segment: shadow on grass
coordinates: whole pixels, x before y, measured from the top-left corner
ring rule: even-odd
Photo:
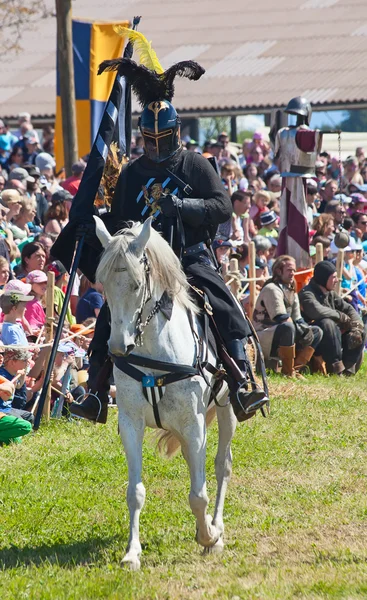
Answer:
[[[79,565],[91,565],[95,563],[103,561],[102,554],[107,547],[112,547],[119,536],[112,536],[105,538],[90,538],[81,542],[36,546],[20,548],[13,546],[7,549],[0,550],[0,570],[33,565],[39,566],[44,563],[53,564],[63,567],[67,567]],[[121,557],[123,548],[121,546]]]

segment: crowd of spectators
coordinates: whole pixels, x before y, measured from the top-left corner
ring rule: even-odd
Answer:
[[[60,313],[68,280],[67,270],[49,254],[53,243],[68,221],[69,211],[83,175],[88,157],[83,157],[73,165],[71,176],[66,179],[63,171],[57,173],[54,155],[54,130],[46,126],[41,133],[33,127],[31,116],[23,112],[19,117],[18,126],[13,132],[0,118],[0,320],[1,336],[0,359],[0,444],[25,435],[32,421],[50,350],[45,344],[45,309],[47,301],[47,271],[55,273],[54,307],[56,322]],[[267,298],[271,290],[270,282],[290,287],[273,269],[277,253],[280,205],[282,181],[270,144],[260,130],[240,145],[231,143],[226,131],[201,146],[194,140],[184,137],[186,152],[201,152],[205,158],[215,158],[220,178],[231,199],[233,210],[231,219],[219,227],[212,247],[221,266],[237,257],[243,284],[243,305],[246,310],[248,300],[247,291],[249,242],[255,242],[257,290]],[[310,257],[315,262],[316,243],[322,243],[324,259],[333,265],[338,250],[334,242],[335,232],[343,229],[350,234],[350,243],[346,248],[342,283],[343,303],[353,308],[353,319],[336,321],[342,335],[353,330],[351,323],[364,322],[366,310],[367,242],[367,161],[363,148],[357,148],[355,156],[350,156],[341,165],[337,157],[321,152],[316,163],[316,177],[306,181],[306,195],[310,233]],[[93,333],[95,320],[104,301],[103,290],[99,284],[92,284],[79,273],[76,278],[52,377],[52,410],[57,413],[58,405],[64,405],[83,394],[87,384],[88,359],[87,350]],[[304,314],[302,303],[291,312],[286,301],[282,319],[270,325],[276,329],[280,324],[288,332],[289,346],[296,346],[307,323],[315,320]],[[313,336],[306,336],[302,347],[313,347],[314,353],[323,336],[322,327],[313,325]],[[282,360],[284,374],[287,366],[286,352],[276,342],[268,357]],[[142,137],[136,135],[130,159],[134,160],[144,153]],[[324,371],[336,372],[332,364],[324,360]],[[289,373],[300,366],[295,357]],[[267,301],[257,307],[257,320]],[[355,335],[352,343],[349,336],[346,348],[358,342]],[[278,316],[268,311],[267,316],[270,320]],[[343,362],[342,351],[337,361]],[[331,291],[324,285],[325,295]],[[296,323],[293,330],[290,321]],[[279,343],[279,331],[275,338]]]

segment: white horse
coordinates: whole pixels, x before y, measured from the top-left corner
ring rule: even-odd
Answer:
[[[151,219],[111,237],[100,218],[95,217],[97,235],[104,249],[97,272],[97,279],[103,284],[111,315],[111,335],[109,341],[109,351],[117,357],[142,356],[175,364],[195,365],[197,351],[187,311],[192,312],[199,331],[199,324],[195,315],[199,312],[188,293],[189,287],[179,261],[167,243],[151,226]],[[198,375],[167,385],[158,406],[160,420],[165,432],[160,434],[160,443],[165,442],[168,456],[180,446],[190,472],[191,483],[189,503],[196,520],[196,540],[207,551],[221,551],[223,547],[223,512],[225,496],[232,469],[231,443],[236,427],[236,419],[230,405],[217,408],[219,439],[215,463],[217,490],[214,518],[207,514],[208,501],[205,472],[207,423],[215,416],[215,407],[208,408],[210,389],[202,376]],[[114,369],[119,415],[119,429],[128,464],[128,477],[127,502],[130,515],[130,538],[122,563],[135,570],[140,568],[141,545],[139,538],[139,519],[145,498],[145,488],[142,482],[142,446],[145,427],[157,427],[153,409],[143,393],[142,383],[125,374],[115,364]],[[159,309],[159,302],[165,290],[173,301],[172,315],[170,321]],[[165,371],[144,368],[144,375],[163,375]],[[224,404],[227,393],[225,388],[217,400]],[[142,330],[144,334],[141,346],[136,344]],[[215,357],[209,354],[210,363],[215,364]],[[212,375],[206,372],[207,380],[212,381]]]

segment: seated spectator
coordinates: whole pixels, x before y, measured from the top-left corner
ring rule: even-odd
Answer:
[[[83,323],[87,319],[93,317],[98,317],[100,310],[104,303],[103,292],[103,288],[102,284],[98,283],[91,283],[91,286],[86,292],[80,299],[77,305],[76,315],[76,319],[77,323]]]
[[[0,446],[7,445],[12,442],[15,443],[20,443],[23,436],[28,434],[32,429],[32,423],[18,416],[13,416],[10,412],[9,408],[7,404],[14,395],[15,387],[11,381],[5,380],[0,383]]]
[[[257,235],[252,239],[255,244],[256,251],[256,255],[267,263],[267,261],[270,255],[272,247],[272,243],[270,238],[261,235]]]
[[[318,326],[312,327],[306,324],[301,315],[298,297],[296,291],[294,275],[296,271],[296,265],[294,260],[290,255],[278,256],[273,265],[272,278],[265,283],[257,299],[253,316],[253,322],[260,341],[265,360],[274,359],[281,359],[282,363],[281,373],[285,376],[292,377],[296,376],[296,371],[307,365],[314,354],[322,337],[322,333]]]
[[[254,195],[253,199],[253,203],[250,209],[249,213],[250,217],[258,228],[262,228],[261,227],[260,215],[268,210],[267,206],[270,201],[270,196],[268,192],[264,191],[257,191]]]
[[[54,169],[56,165],[55,159],[49,154],[46,152],[41,152],[36,156],[35,160],[35,164],[38,168],[40,170],[40,174],[46,177],[47,181],[52,182],[54,177]]]
[[[26,349],[9,348],[4,350],[4,363],[0,368],[0,377],[4,378],[9,381],[15,383],[15,388],[13,396],[6,402],[0,405],[0,410],[14,416],[22,418],[32,423],[35,421],[32,413],[24,410],[27,400],[27,391],[25,381],[25,374],[31,358],[30,352]],[[15,382],[15,378],[20,375]]]
[[[9,280],[10,270],[10,266],[8,261],[4,257],[0,256],[0,290],[2,290],[8,281]]]
[[[51,198],[51,204],[45,216],[45,225],[44,232],[50,235],[55,239],[57,237],[68,222],[68,209],[66,205],[66,199],[71,197],[69,193],[63,190],[54,193]]]
[[[29,295],[31,290],[31,286],[27,284],[22,284],[23,291],[5,289],[0,298],[0,307],[4,315],[4,319],[1,332],[1,340],[4,345],[20,345],[28,348],[28,341],[23,326],[17,321],[23,321],[25,314],[26,305],[29,301],[33,300],[33,296]]]
[[[47,289],[47,276],[45,272],[38,270],[34,270],[27,275],[26,279],[26,283],[31,285],[31,293],[33,297],[32,301],[27,302],[25,313],[25,317],[29,324],[32,330],[39,330],[46,322],[45,311],[42,304],[42,301],[45,297]]]
[[[351,234],[354,226],[354,222],[352,218],[346,217],[343,221],[342,227],[344,230],[350,234]]]
[[[278,233],[278,226],[277,228],[278,219],[277,215],[271,210],[260,213],[260,220],[261,228],[257,234],[266,237],[271,237],[277,239],[279,234]]]
[[[66,288],[68,281],[69,276],[64,266],[60,261],[57,260],[50,263],[47,267],[47,271],[52,271],[55,275],[54,300],[54,308],[57,318],[61,313],[65,297],[64,292],[62,288]],[[66,321],[71,325],[75,323],[75,318],[72,314],[70,306],[70,302],[66,312]]]
[[[248,242],[250,235],[254,235],[256,231],[252,222],[249,217],[249,211],[251,204],[251,200],[252,196],[251,192],[237,190],[237,191],[232,194],[231,199],[233,211],[232,216],[228,221],[219,225],[217,235],[220,239],[231,239],[239,241],[244,241]]]
[[[327,237],[331,239],[333,236],[335,228],[334,221],[333,217],[330,214],[324,213],[319,215],[314,219],[313,223],[312,228],[315,232],[313,237],[322,236]]]
[[[27,188],[27,183],[34,183],[35,179],[31,176],[28,173],[25,168],[20,167],[19,167],[12,169],[12,170],[9,174],[8,180],[7,184],[11,182],[11,181],[15,181],[19,182],[22,186],[25,192]]]
[[[235,162],[226,160],[226,162],[222,164],[221,169],[221,176],[222,182],[225,188],[228,192],[230,196],[235,192],[238,188],[235,175]]]
[[[329,238],[325,236],[315,236],[313,239],[313,246],[317,247],[316,246],[317,243],[321,243],[323,248],[323,257],[325,261],[328,257],[329,255],[329,251],[331,244],[331,242]],[[316,255],[316,250],[315,253]]]
[[[42,142],[43,150],[53,156],[54,154],[54,140],[55,130],[51,125],[47,125],[43,127],[42,136]]]
[[[38,242],[32,242],[23,246],[21,253],[21,264],[15,268],[16,275],[19,279],[24,278],[33,270],[43,270],[45,266],[46,260],[46,254],[44,249],[42,245]]]
[[[0,165],[4,170],[8,162],[8,160],[12,147],[11,143],[9,139],[6,135],[7,134],[0,134]]]
[[[309,284],[300,291],[299,295],[302,312],[306,320],[313,323],[321,328],[323,332],[323,337],[318,348],[326,364],[327,373],[341,375],[354,375],[361,366],[363,355],[365,335],[362,321],[353,307],[342,299],[334,290],[338,281],[335,265],[328,261],[321,261],[315,266],[314,275]]]
[[[367,239],[367,214],[359,212],[352,213],[353,227],[351,232],[351,236],[353,237],[356,242],[360,243]]]
[[[265,183],[264,182],[259,175],[257,166],[253,163],[249,163],[244,170],[244,174],[248,182],[248,187],[253,189],[255,192],[265,187]]]
[[[337,200],[331,200],[326,204],[324,213],[332,216],[334,220],[335,227],[342,225],[344,219],[346,215],[346,211],[343,205]]]
[[[34,199],[27,197],[23,197],[20,202],[21,207],[18,215],[13,218],[14,226],[12,230],[15,240],[23,240],[32,236],[29,225],[34,221],[36,214],[37,207]]]
[[[363,213],[367,211],[367,200],[363,194],[359,193],[352,193],[351,197],[352,201],[352,202],[349,207],[349,214],[351,215],[355,212],[361,212]]]
[[[342,191],[346,192],[345,191],[350,183],[359,184],[364,184],[363,179],[359,171],[359,163],[358,159],[354,156],[349,156],[344,162],[344,174],[342,178]]]
[[[323,213],[328,202],[333,200],[338,190],[338,183],[336,180],[330,179],[325,181],[324,185],[320,188],[320,192],[322,199],[319,210],[319,212]]]
[[[9,172],[15,168],[20,167],[22,166],[24,162],[23,157],[23,152],[21,148],[16,146],[11,151],[8,159],[4,166],[5,169]]]
[[[277,194],[281,193],[282,185],[282,178],[279,173],[275,173],[270,177],[268,181],[267,186],[268,191],[272,193]]]
[[[230,240],[215,239],[212,244],[212,248],[215,253],[216,258],[219,265],[221,265],[224,263],[229,263],[231,256],[233,246]],[[82,321],[77,321],[80,322]]]
[[[82,160],[81,160],[72,165],[72,175],[59,184],[67,191],[68,191],[71,196],[74,197],[79,188],[80,182],[83,176],[86,167],[86,163]]]
[[[53,245],[53,239],[50,234],[45,233],[41,233],[38,237],[37,240],[42,246],[45,252],[46,256],[46,263],[47,265],[50,261],[51,257],[50,255],[51,249]]]
[[[34,178],[35,182],[33,183],[27,182],[27,192],[30,198],[36,201],[36,217],[35,222],[38,226],[40,225],[44,225],[44,221],[45,215],[48,209],[48,202],[44,193],[41,188],[41,176],[40,171],[37,166],[31,165],[24,165],[25,170],[26,169],[30,176]]]

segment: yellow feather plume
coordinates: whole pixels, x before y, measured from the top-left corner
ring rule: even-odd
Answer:
[[[123,37],[128,37],[130,42],[134,45],[134,49],[138,52],[141,64],[158,74],[165,72],[159,61],[156,53],[151,46],[151,44],[143,34],[137,31],[124,27],[118,26],[114,26],[113,29],[119,35]]]

